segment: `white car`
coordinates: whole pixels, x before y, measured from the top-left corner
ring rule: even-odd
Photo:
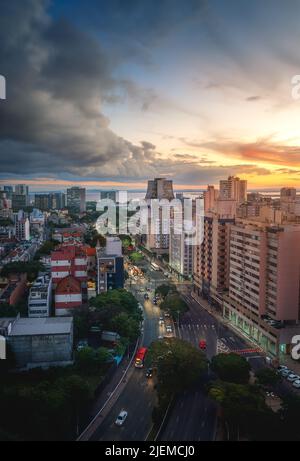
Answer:
[[[298,389],[300,389],[300,379],[298,379],[293,382],[293,386]]]
[[[292,373],[288,375],[287,378],[288,381],[291,382],[295,381],[300,379],[300,377],[297,375]]]
[[[128,415],[128,412],[124,410],[122,410],[119,414],[115,422],[116,425],[118,426],[122,426],[124,423]]]
[[[288,369],[289,368],[280,370],[280,372],[281,376],[286,377],[291,373],[293,373]]]
[[[287,370],[289,368],[285,365],[281,365],[278,367],[278,371],[280,372],[284,370]]]
[[[169,325],[166,326],[166,330],[168,333],[172,333],[172,327]]]

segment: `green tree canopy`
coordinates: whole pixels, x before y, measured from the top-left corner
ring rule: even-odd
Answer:
[[[158,390],[161,397],[175,395],[183,391],[196,383],[207,368],[207,361],[205,355],[188,342],[177,338],[171,338],[161,341],[157,341],[151,344],[149,351],[147,360],[153,367],[157,368]]]
[[[126,337],[131,340],[133,340],[139,335],[140,323],[142,319],[142,314],[135,297],[129,292],[124,289],[119,289],[115,290],[111,290],[97,296],[91,300],[91,306],[94,310],[91,314],[91,321],[100,325],[103,330],[114,330],[122,336]]]
[[[279,416],[274,413],[265,403],[265,398],[257,386],[224,382],[214,382],[209,391],[209,396],[215,400],[221,407],[223,411],[223,417],[227,424],[228,433],[230,440],[237,440],[241,435],[253,440],[275,440],[280,432],[280,423]]]
[[[237,354],[230,353],[228,354],[219,354],[213,357],[211,363],[211,369],[218,375],[221,380],[238,384],[245,384],[249,382],[250,365],[245,358]]]
[[[264,368],[257,370],[255,374],[258,383],[263,386],[276,386],[281,381],[281,377],[275,369],[267,368]]]
[[[27,275],[27,279],[30,281],[34,281],[40,271],[44,271],[45,269],[44,265],[41,263],[37,261],[31,261],[29,262],[13,262],[9,263],[4,266],[3,267],[1,271],[1,276],[6,277],[13,274],[19,274],[26,273]]]
[[[89,347],[85,347],[76,353],[76,365],[80,371],[90,374],[96,373],[102,369],[107,363],[110,356],[109,351],[105,348],[100,348],[96,350]]]
[[[166,284],[162,284],[156,288],[155,293],[159,295],[164,299],[170,294],[168,293],[173,293],[175,294],[177,290],[175,285],[171,284],[170,285]]]
[[[162,310],[169,311],[173,319],[177,319],[179,315],[187,311],[188,307],[185,301],[180,297],[179,293],[177,293],[169,292],[169,293],[161,304],[160,306]]]

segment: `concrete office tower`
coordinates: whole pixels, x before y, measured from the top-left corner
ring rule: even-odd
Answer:
[[[220,181],[220,189],[219,200],[235,200],[238,205],[246,201],[247,201],[247,180],[240,180],[240,178],[232,176],[229,176],[228,179]]]
[[[229,248],[230,228],[234,221],[234,217],[222,217],[217,214],[211,214],[204,217],[203,239],[202,244],[194,247],[194,267],[193,271],[194,287],[195,294],[207,298],[210,303],[221,309],[222,305],[222,293],[227,290],[229,285]]]
[[[219,191],[212,185],[208,185],[207,188],[207,190],[203,193],[204,203],[204,211],[205,213],[210,212],[214,210],[216,200],[217,200],[219,195]]]
[[[86,210],[86,189],[84,188],[77,187],[73,187],[69,189],[67,189],[67,206],[72,212],[79,213],[84,213]]]
[[[150,207],[150,201],[155,199],[160,200],[166,199],[166,200],[170,201],[174,199],[173,184],[172,180],[167,180],[164,178],[156,178],[153,180],[148,181],[148,186],[145,199],[149,205],[148,233],[146,237],[146,247],[151,251],[158,254],[167,254],[169,251],[169,232],[164,231],[170,226],[170,219],[165,220],[163,216],[163,211],[160,207],[157,217],[153,215],[154,207]]]
[[[154,199],[160,199],[158,200],[165,199],[170,200],[174,199],[173,184],[172,180],[167,180],[164,178],[156,178],[153,180],[149,180],[148,182],[148,186],[146,195],[145,199],[147,200]]]
[[[291,335],[295,334],[295,330],[282,327],[295,326],[300,320],[299,304],[300,236],[300,224],[274,225],[244,220],[240,220],[231,226],[230,241],[230,269],[229,294],[224,296],[224,316],[237,328],[256,342],[267,352],[273,356],[278,356],[281,348],[287,349],[290,345]]]

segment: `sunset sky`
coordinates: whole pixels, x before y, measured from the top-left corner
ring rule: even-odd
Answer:
[[[233,173],[248,180],[249,187],[255,189],[275,189],[288,185],[300,188],[300,101],[292,98],[292,77],[300,72],[300,0],[159,0],[15,0],[1,0],[0,33],[0,72],[7,80],[7,99],[0,102],[0,185],[26,182],[36,189],[57,189],[77,183],[93,188],[109,187],[143,189],[147,180],[160,175],[173,179],[177,189],[203,188]]]

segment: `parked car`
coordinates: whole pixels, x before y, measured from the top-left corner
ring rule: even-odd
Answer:
[[[281,376],[286,377],[291,373],[292,373],[291,370],[290,371],[287,367],[286,369],[282,369],[280,372]]]
[[[293,382],[300,379],[300,377],[298,375],[291,373],[293,374],[289,374],[287,377],[287,379],[289,382]]]
[[[115,422],[116,425],[118,426],[122,426],[124,423],[128,415],[128,412],[124,410],[122,410],[119,414]]]
[[[166,331],[169,333],[172,333],[173,329],[172,331],[172,326],[171,325],[167,325],[166,327]]]
[[[289,369],[288,368],[288,367],[284,365],[279,365],[277,369],[278,369],[279,372],[283,370]]]
[[[146,292],[144,295],[144,299],[147,300],[149,300],[149,296]]]
[[[300,389],[300,379],[295,380],[293,383],[292,383],[295,388]]]

